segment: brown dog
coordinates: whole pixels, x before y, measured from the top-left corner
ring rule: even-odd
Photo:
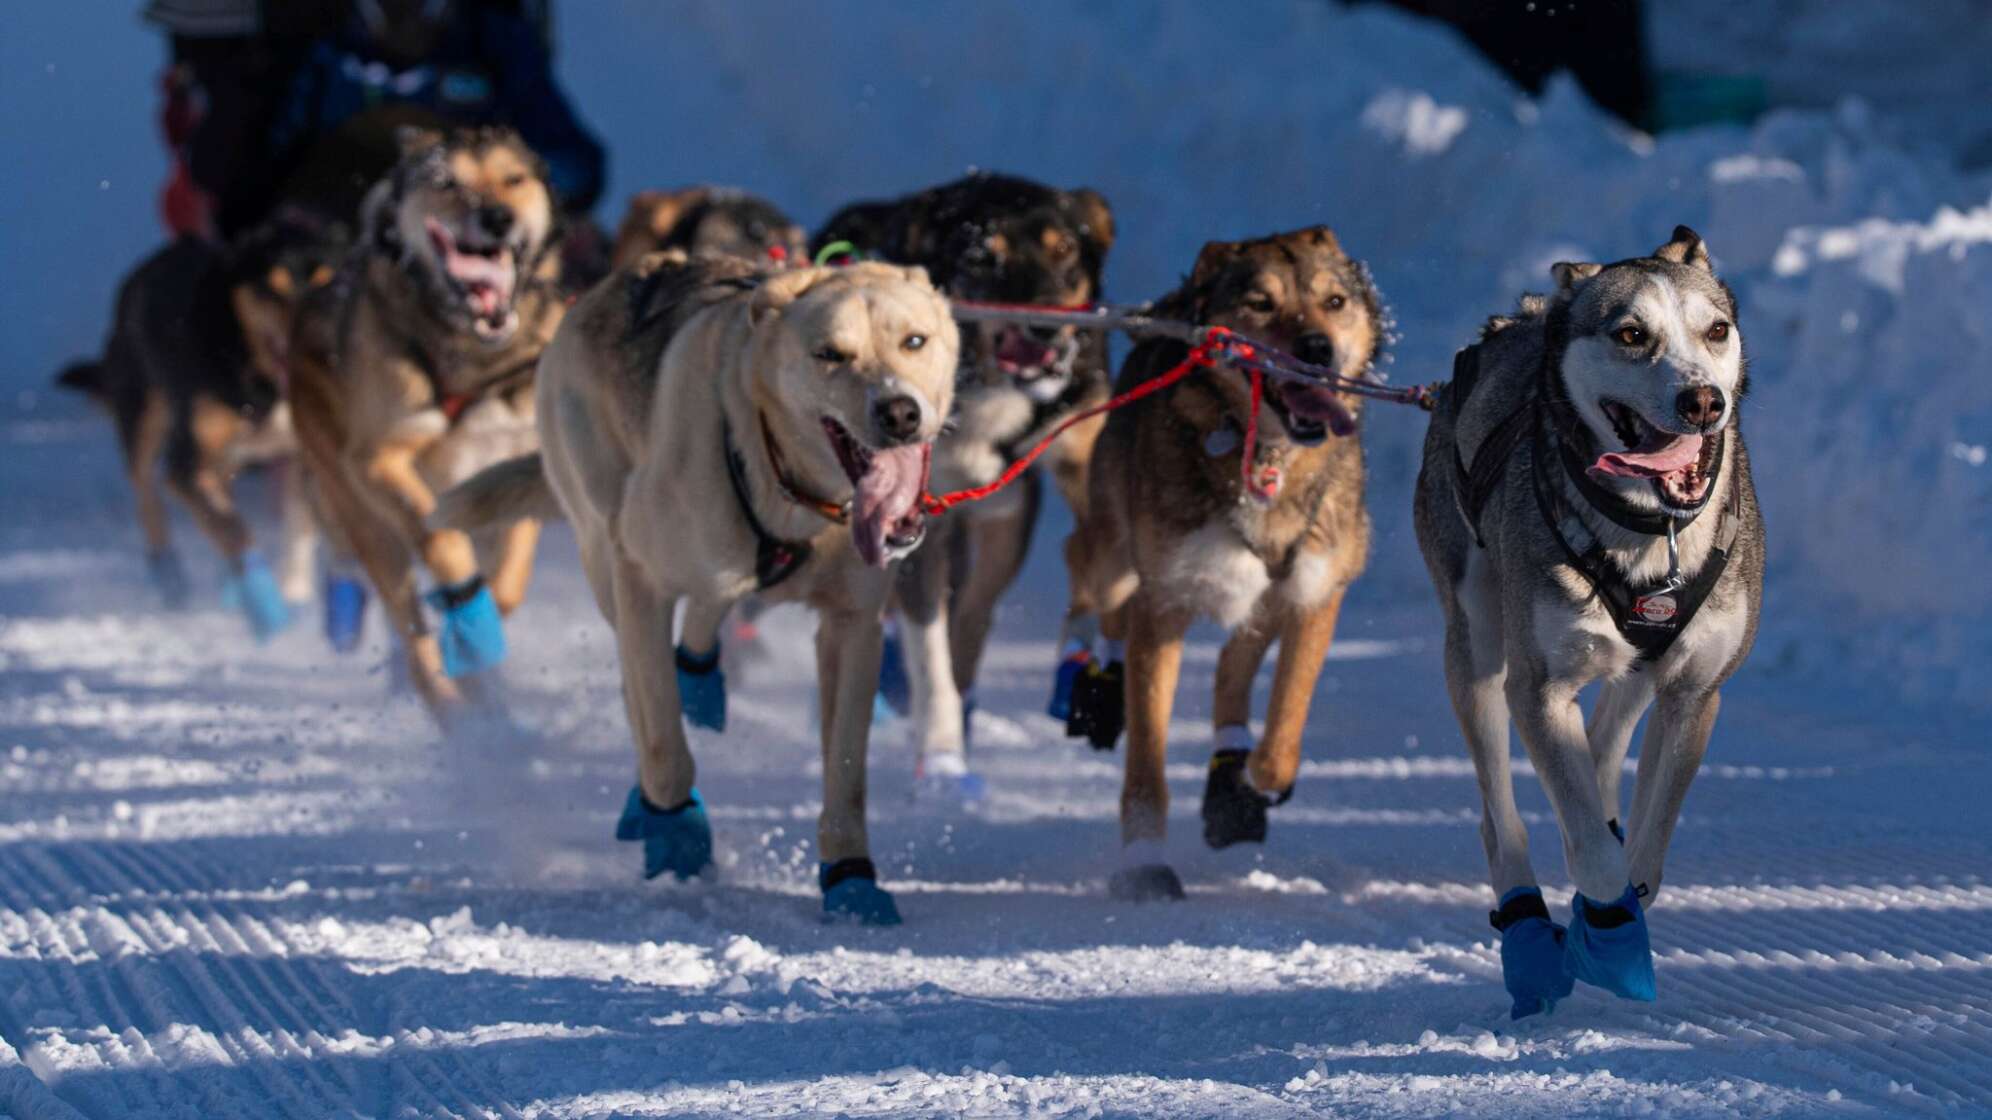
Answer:
[[[1107,201],[1091,189],[1062,190],[1008,176],[980,173],[893,201],[853,205],[836,214],[814,240],[818,248],[841,240],[895,262],[924,266],[941,289],[952,298],[1058,306],[1101,300],[1104,261],[1115,234]],[[1040,501],[1036,476],[1027,474],[1020,485],[991,500],[962,507],[936,524],[935,538],[906,562],[895,593],[906,630],[905,652],[920,768],[945,793],[952,781],[965,778],[966,716],[995,607],[1025,562]],[[962,328],[961,373],[951,427],[935,447],[935,486],[950,489],[989,483],[1057,424],[1108,395],[1109,378],[1104,335],[1071,327],[1040,329],[1006,325]],[[1093,419],[1065,431],[1046,458],[1053,480],[1079,519],[1084,517],[1087,469],[1102,422]],[[1084,535],[1075,533],[1066,544],[1071,591],[1062,643],[1076,634],[1090,639],[1094,613],[1084,578]],[[979,783],[967,778],[957,791],[972,796]]]
[[[414,685],[441,718],[465,699],[456,677],[472,677],[504,656],[497,614],[510,612],[524,596],[539,525],[530,519],[495,528],[475,542],[465,533],[426,526],[436,494],[489,464],[536,448],[533,378],[538,357],[565,309],[555,290],[557,262],[548,249],[553,217],[549,192],[535,156],[508,130],[474,130],[448,136],[424,131],[405,135],[403,159],[368,198],[361,241],[335,285],[307,303],[293,339],[292,400],[299,441],[313,473],[329,535],[359,560],[407,652]],[[430,598],[442,615],[441,635],[432,632],[415,594],[417,560],[427,568],[439,590]]]
[[[730,256],[758,263],[774,260],[802,265],[807,248],[805,231],[769,201],[735,189],[703,186],[672,191],[648,190],[635,194],[617,232],[612,253],[613,268],[628,268],[652,251],[681,250],[687,257]]]
[[[1091,587],[1101,607],[1107,664],[1084,677],[1074,699],[1074,725],[1108,748],[1119,732],[1123,673],[1128,747],[1120,820],[1128,863],[1109,883],[1116,898],[1182,898],[1181,880],[1161,858],[1168,798],[1164,774],[1166,736],[1186,629],[1197,616],[1211,617],[1232,631],[1218,662],[1214,709],[1216,741],[1202,807],[1205,840],[1213,847],[1264,839],[1267,808],[1289,797],[1299,764],[1301,733],[1345,589],[1364,567],[1371,529],[1363,503],[1364,461],[1355,430],[1356,399],[1308,385],[1268,380],[1257,418],[1258,440],[1252,471],[1267,491],[1253,495],[1242,482],[1243,429],[1251,406],[1247,375],[1222,366],[1201,372],[1110,416],[1094,453],[1088,516],[1078,532],[1091,535]],[[1318,227],[1251,241],[1206,244],[1187,283],[1158,307],[1163,317],[1225,327],[1351,377],[1370,366],[1382,336],[1378,301],[1364,269],[1344,254],[1329,229]],[[1115,388],[1123,391],[1182,362],[1188,347],[1177,340],[1148,340],[1134,348]],[[1249,729],[1251,685],[1273,641],[1280,651],[1263,738],[1253,747]]]

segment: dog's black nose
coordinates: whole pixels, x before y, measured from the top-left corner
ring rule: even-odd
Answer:
[[[1331,337],[1323,333],[1309,333],[1301,336],[1295,341],[1293,355],[1303,361],[1314,365],[1333,366],[1335,358],[1335,344]]]
[[[1726,402],[1721,391],[1711,386],[1696,386],[1682,391],[1678,394],[1676,404],[1678,414],[1683,421],[1697,428],[1705,428],[1716,424],[1722,417],[1726,407]]]
[[[478,229],[496,239],[503,239],[511,230],[515,222],[515,215],[510,207],[498,204],[480,205],[475,215],[475,223]]]
[[[911,442],[918,435],[922,418],[922,409],[920,403],[912,397],[903,395],[879,401],[873,406],[874,421],[883,438],[895,444]]]

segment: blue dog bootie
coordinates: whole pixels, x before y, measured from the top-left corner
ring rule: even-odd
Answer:
[[[239,569],[223,583],[223,603],[243,612],[258,643],[267,641],[287,626],[290,620],[290,612],[274,575],[260,554],[252,551],[242,555]]]
[[[351,653],[358,649],[362,637],[368,594],[366,586],[361,580],[340,574],[327,574],[324,591],[324,633],[330,648],[339,653]]]
[[[615,831],[615,839],[626,842],[642,841],[644,854],[644,878],[652,879],[668,871],[681,881],[697,876],[712,863],[712,833],[702,798],[696,788],[692,789],[685,804],[670,810],[657,809],[644,798],[639,787],[632,787]]]
[[[1070,720],[1072,713],[1072,700],[1075,683],[1091,662],[1091,650],[1084,644],[1073,638],[1066,643],[1054,672],[1054,686],[1046,709],[1048,716],[1061,721]]]
[[[902,920],[892,896],[877,885],[875,867],[867,857],[852,857],[832,863],[819,863],[819,884],[824,895],[823,909],[826,921],[853,917],[861,924],[871,926],[892,926],[901,924]]]
[[[166,607],[176,609],[186,606],[189,596],[189,582],[183,565],[177,553],[169,548],[158,552],[147,553],[146,564],[148,579]]]
[[[506,658],[507,648],[501,617],[494,599],[481,574],[461,583],[432,591],[425,598],[427,603],[442,615],[438,638],[445,676],[456,679],[494,668]]]
[[[877,698],[884,704],[883,710],[875,709],[875,722],[882,713],[903,717],[911,711],[912,699],[911,683],[907,668],[903,641],[896,623],[889,621],[884,626]]]
[[[1626,999],[1650,1002],[1656,998],[1657,990],[1649,934],[1637,892],[1630,884],[1617,901],[1599,905],[1578,893],[1573,900],[1573,917],[1564,942],[1564,963],[1569,975]]]
[[[1526,886],[1512,889],[1501,897],[1498,909],[1489,914],[1490,924],[1501,933],[1501,957],[1504,984],[1512,999],[1511,1020],[1518,1020],[1533,1014],[1553,1012],[1556,1002],[1571,995],[1575,982],[1564,966],[1566,930],[1551,920],[1539,888]]]
[[[720,644],[716,643],[708,653],[694,655],[681,644],[675,648],[676,676],[683,716],[689,725],[716,731],[724,731],[726,726],[727,706],[725,675],[721,667]]]

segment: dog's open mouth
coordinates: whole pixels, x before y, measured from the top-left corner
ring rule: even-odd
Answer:
[[[1266,386],[1264,400],[1281,421],[1289,437],[1298,445],[1310,447],[1323,443],[1331,433],[1337,436],[1348,436],[1356,430],[1355,417],[1335,392],[1325,387],[1294,381],[1282,380]]]
[[[912,551],[924,537],[927,519],[920,500],[927,484],[931,453],[931,443],[908,444],[881,450],[868,447],[840,422],[825,415],[820,421],[836,458],[854,488],[850,520],[855,547],[866,564],[879,568]]]
[[[989,341],[992,356],[999,370],[1014,381],[1022,391],[1042,403],[1060,393],[1068,379],[1075,345],[1069,340],[1058,342],[1044,340],[1025,328],[1010,323],[997,329]]]
[[[427,218],[425,227],[448,285],[457,296],[470,319],[472,329],[484,340],[498,340],[507,337],[517,322],[513,301],[516,284],[516,258],[510,246],[501,242],[485,247],[465,247],[444,224],[433,218]]]
[[[1650,479],[1664,505],[1684,509],[1697,508],[1708,496],[1713,480],[1713,463],[1722,440],[1693,433],[1681,434],[1662,430],[1645,419],[1637,410],[1613,400],[1603,398],[1599,405],[1625,450],[1605,452],[1588,468],[1593,475]]]

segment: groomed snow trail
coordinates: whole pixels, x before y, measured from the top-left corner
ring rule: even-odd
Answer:
[[[1383,1116],[1968,1114],[1992,1112],[1992,898],[1982,812],[1992,781],[1981,735],[1786,676],[1763,654],[1729,692],[1706,772],[1691,796],[1654,926],[1662,1000],[1646,1008],[1582,993],[1549,1018],[1509,1024],[1486,909],[1472,776],[1444,704],[1427,603],[1354,599],[1315,710],[1302,786],[1263,851],[1210,854],[1195,842],[1212,645],[1207,634],[1189,655],[1174,756],[1176,853],[1192,894],[1181,906],[1126,907],[1105,900],[1119,762],[1064,741],[1039,710],[1059,574],[1041,549],[983,682],[978,759],[996,795],[974,816],[912,804],[903,728],[878,732],[872,806],[877,854],[909,920],[893,932],[820,926],[812,880],[817,782],[804,616],[773,616],[774,654],[738,682],[735,732],[695,745],[722,848],[718,881],[681,887],[639,882],[634,852],[608,838],[631,769],[608,636],[579,583],[568,537],[552,535],[534,599],[516,620],[509,678],[527,742],[442,744],[381,667],[382,647],[348,660],[325,653],[309,619],[260,651],[219,608],[167,614],[148,605],[102,422],[67,404],[7,422],[0,606],[0,1112],[17,1117],[553,1117],[759,1115]],[[1544,880],[1562,881],[1559,846],[1538,791],[1524,789]],[[181,533],[195,570],[213,566],[197,538]],[[1404,482],[1380,478],[1373,500],[1396,501]]]

